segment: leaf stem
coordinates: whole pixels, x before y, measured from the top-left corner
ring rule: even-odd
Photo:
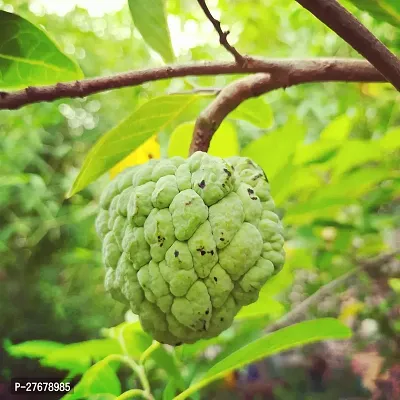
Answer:
[[[138,389],[132,389],[123,393],[114,400],[125,400],[139,396],[140,396],[147,399],[149,398],[147,394],[144,390]]]
[[[156,341],[153,341],[151,345],[142,353],[139,363],[142,365],[143,365],[147,358],[156,350],[160,347],[160,343]]]

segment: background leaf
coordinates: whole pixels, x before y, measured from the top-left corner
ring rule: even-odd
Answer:
[[[251,123],[257,127],[266,129],[271,127],[274,122],[274,118],[272,110],[270,106],[265,101],[261,96],[257,98],[248,99],[242,103],[232,112],[228,116],[229,119],[233,119],[244,120]]]
[[[29,341],[18,344],[13,345],[6,342],[5,347],[8,353],[15,357],[41,358],[56,350],[64,347],[65,345],[61,343],[51,341],[33,340],[34,341]]]
[[[140,0],[129,0],[128,2],[133,22],[147,44],[154,50],[161,55],[165,62],[169,63],[173,61],[175,57],[173,52],[170,35],[167,22],[164,0],[148,0],[144,1]]]
[[[298,144],[301,143],[304,138],[306,131],[304,125],[295,118],[293,117],[287,121],[285,125],[271,132],[252,142],[242,150],[242,156],[249,157],[251,158],[262,167],[271,183],[271,187],[273,187],[273,179],[282,167],[286,165],[290,158],[294,153]]]
[[[234,156],[239,154],[239,145],[237,135],[235,129],[231,123],[224,120],[213,136],[209,148],[208,153],[215,156],[226,157]],[[188,157],[190,144],[192,139],[195,122],[189,122],[180,125],[174,130],[170,137],[168,149],[168,157],[179,156],[186,158]]]
[[[367,11],[371,16],[378,20],[385,21],[391,24],[397,28],[400,24],[400,2],[397,0],[350,0],[353,4],[363,11]]]
[[[235,352],[211,367],[205,375],[201,379],[175,398],[175,400],[181,400],[185,399],[191,394],[215,380],[219,379],[229,372],[261,359],[289,349],[295,347],[318,341],[330,339],[347,339],[351,337],[351,330],[337,320],[332,318],[324,318],[320,319],[302,322],[279,330],[254,341]]]
[[[114,370],[110,365],[109,360],[102,360],[91,367],[84,373],[81,379],[74,389],[73,394],[75,396],[86,396],[96,394],[112,394],[116,396],[121,395],[121,384]]]
[[[22,88],[32,85],[37,85],[52,84],[61,81],[69,81],[82,78],[83,74],[77,64],[64,54],[61,51],[52,39],[41,29],[18,15],[0,10],[0,24],[1,28],[0,37],[0,89],[6,90]]]
[[[119,124],[101,137],[89,152],[78,175],[67,196],[69,197],[81,190],[128,155],[142,144],[149,138],[164,129],[184,114],[187,113],[188,117],[193,116],[189,108],[204,98],[204,96],[198,95],[174,95],[156,97],[145,103]]]

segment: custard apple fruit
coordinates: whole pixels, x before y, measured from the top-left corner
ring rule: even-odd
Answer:
[[[230,326],[241,307],[256,302],[260,290],[267,280],[282,268],[284,260],[282,225],[276,213],[267,178],[262,169],[249,158],[235,157],[224,159],[201,152],[196,152],[187,159],[179,157],[150,161],[144,164],[128,168],[111,181],[100,198],[101,209],[96,219],[96,230],[102,241],[102,255],[106,267],[105,286],[113,298],[126,304],[138,315],[143,329],[159,342],[172,345],[195,342],[201,339],[215,337]]]

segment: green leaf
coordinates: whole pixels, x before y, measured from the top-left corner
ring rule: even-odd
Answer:
[[[224,120],[212,138],[208,152],[211,155],[222,157],[227,157],[234,156],[239,154],[239,145],[236,131],[232,124]],[[168,157],[176,156],[187,157],[189,153],[189,149],[193,134],[195,122],[190,122],[179,125],[173,132],[170,138],[168,148]]]
[[[339,192],[336,198],[320,199],[315,199],[313,198],[306,202],[299,203],[292,206],[288,206],[287,212],[284,217],[284,222],[287,224],[303,224],[308,223],[319,217],[327,217],[336,212],[342,207],[346,205],[352,204],[352,199],[341,197]]]
[[[260,293],[265,292],[269,296],[273,296],[280,293],[288,288],[293,282],[294,276],[289,264],[285,263],[281,271],[276,275],[269,279],[265,285],[261,289]]]
[[[102,330],[103,335],[116,340],[123,341],[125,346],[125,350],[129,356],[137,360],[138,360],[144,351],[150,346],[152,342],[152,338],[142,330],[141,324],[137,321],[138,322],[125,322],[114,327]]]
[[[274,122],[274,118],[273,113],[271,107],[267,104],[263,98],[259,97],[249,99],[243,102],[232,112],[228,116],[228,118],[238,120],[244,120],[260,128],[266,129],[271,127]]]
[[[177,390],[175,384],[173,380],[169,380],[163,392],[163,396],[162,399],[165,400],[172,400],[175,396]]]
[[[193,108],[204,99],[205,95],[195,95],[180,95],[162,96],[154,98],[142,105],[118,125],[102,136],[96,143],[89,152],[78,175],[66,197],[70,197],[84,188],[123,159],[152,136],[163,130],[181,117],[193,118]]]
[[[295,151],[297,146],[303,139],[306,131],[304,126],[294,118],[291,118],[284,126],[271,132],[252,142],[242,150],[242,156],[249,157],[261,166],[271,182],[275,176],[288,162]]]
[[[277,353],[282,352],[295,347],[318,341],[334,339],[347,339],[351,337],[351,330],[336,319],[329,318],[320,319],[302,322],[279,330],[254,341],[238,350],[211,367],[201,379],[193,384],[185,391],[176,397],[175,400],[181,400],[185,399],[193,393],[214,381],[221,378],[231,371]]]
[[[334,154],[337,149],[341,144],[339,141],[327,140],[319,140],[312,143],[299,145],[296,151],[294,158],[294,165],[304,165],[312,163],[324,162],[328,158]]]
[[[121,349],[119,343],[113,339],[95,339],[77,343],[66,345],[59,349],[55,349],[54,351],[42,358],[40,362],[42,366],[52,367],[57,369],[83,372],[87,370],[91,364],[93,360],[97,361],[111,354],[121,354]]]
[[[344,114],[337,117],[330,122],[323,130],[320,135],[320,139],[324,141],[343,141],[348,138],[350,132],[353,125],[354,120],[347,115]]]
[[[385,21],[391,24],[396,27],[399,27],[400,23],[400,2],[397,0],[349,0],[360,9],[369,13],[373,17],[378,20]]]
[[[320,188],[314,192],[313,197],[314,201],[326,199],[342,197],[344,199],[353,198],[353,199],[361,197],[380,182],[391,177],[391,172],[389,169],[381,168],[361,168],[350,173],[341,175],[331,183]]]
[[[400,128],[394,128],[386,133],[382,138],[378,141],[381,148],[385,151],[389,152],[393,152],[398,149],[400,148]]]
[[[102,360],[95,364],[86,371],[77,385],[75,386],[73,394],[79,396],[87,396],[95,394],[111,394],[117,396],[121,395],[121,384],[114,370],[110,365],[109,360]]]
[[[350,140],[345,142],[335,157],[331,160],[331,164],[333,167],[333,176],[335,177],[357,166],[359,166],[372,161],[377,161],[382,159],[382,151],[379,146],[372,141],[366,140]]]
[[[51,341],[33,340],[14,345],[6,343],[5,346],[6,351],[12,356],[16,357],[41,358],[56,350],[64,347],[65,345],[61,343]]]
[[[147,44],[155,51],[160,54],[166,63],[172,62],[175,58],[172,47],[169,29],[168,26],[164,0],[148,0],[144,1],[140,0],[128,0],[130,12],[135,26],[138,30]]]
[[[165,370],[170,378],[173,379],[174,383],[179,387],[183,388],[184,384],[182,378],[181,373],[173,356],[169,353],[162,347],[158,347],[154,352],[152,352],[150,357],[156,362],[157,366]]]
[[[396,278],[392,278],[388,280],[388,282],[390,286],[395,292],[400,293],[400,279]]]
[[[285,311],[284,306],[279,302],[271,297],[271,295],[265,291],[261,291],[258,300],[254,303],[250,305],[243,307],[234,319],[239,320],[252,318],[265,317],[269,317],[271,321],[279,318]]]
[[[0,90],[18,89],[33,85],[39,85],[52,84],[61,81],[69,81],[83,78],[83,74],[78,65],[64,54],[61,51],[55,42],[48,36],[46,32],[20,16],[15,14],[0,10],[0,24],[1,28],[0,39]]]

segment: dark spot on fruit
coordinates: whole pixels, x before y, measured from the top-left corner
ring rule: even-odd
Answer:
[[[247,189],[247,190],[249,194],[249,195],[254,194],[254,190],[250,188]]]
[[[257,200],[257,197],[251,197],[252,200]]]
[[[177,257],[178,257],[179,253],[179,251],[177,250],[174,251],[174,256]]]
[[[163,247],[164,242],[161,242],[160,245],[160,247]]]
[[[223,322],[224,320],[223,316],[222,318],[221,316],[220,321]]]
[[[179,346],[183,344],[183,342],[179,342],[175,344],[175,346]]]
[[[257,180],[257,179],[262,177],[263,175],[264,174],[260,173],[254,176],[253,176],[252,180],[254,181]]]
[[[224,172],[230,177],[231,175],[231,173],[228,169],[224,168]]]
[[[218,239],[221,241],[222,241],[226,240],[223,238]]]
[[[206,254],[206,251],[202,250],[201,249],[200,253],[202,256]]]
[[[186,202],[185,205],[188,206],[192,204],[192,201],[188,201],[190,202]]]
[[[207,309],[205,313],[207,316],[209,314],[209,310]]]
[[[214,255],[214,251],[212,249],[210,252],[211,255]]]
[[[218,281],[217,277],[213,276],[215,277],[213,278],[216,283]]]
[[[156,237],[159,239],[161,239],[161,236],[159,235]]]
[[[203,189],[206,185],[204,180],[203,180],[197,185],[202,189]]]
[[[270,183],[269,182],[269,181],[267,177],[267,176],[263,170],[263,172],[264,176],[266,180],[266,182]]]
[[[203,320],[203,330],[206,330],[206,320]]]
[[[222,184],[222,187],[225,187],[225,184]]]

